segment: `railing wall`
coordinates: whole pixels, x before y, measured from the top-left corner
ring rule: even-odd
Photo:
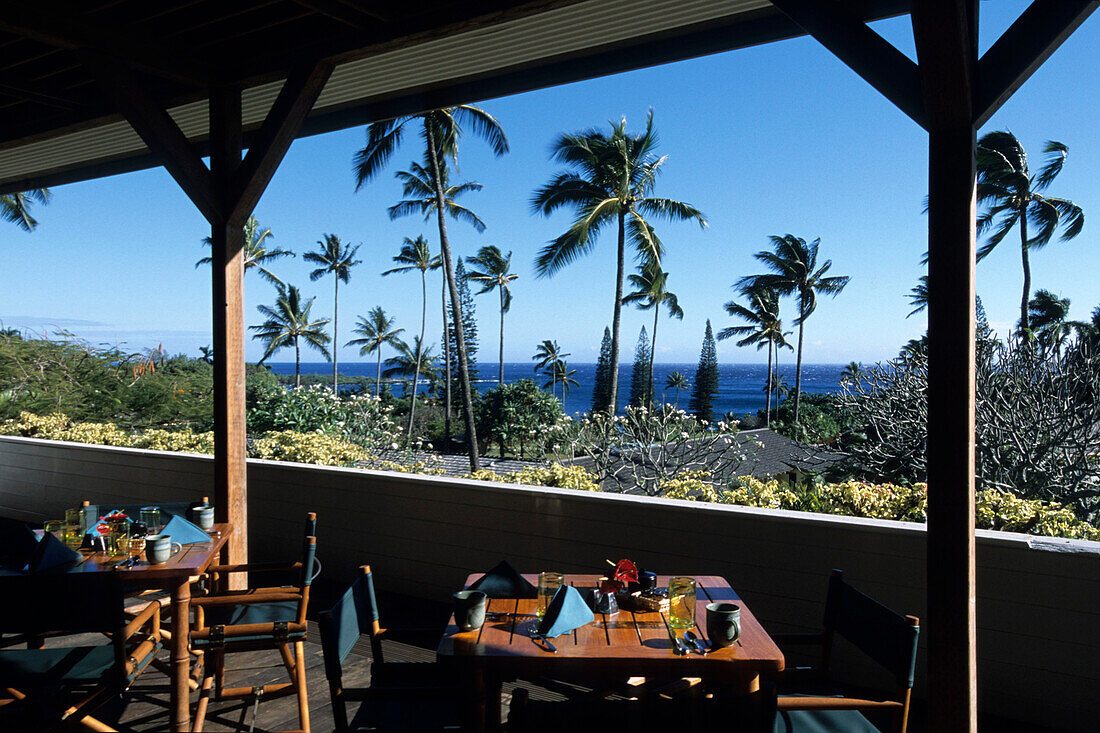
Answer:
[[[819,626],[828,570],[842,567],[851,583],[900,612],[923,616],[925,587],[925,536],[923,525],[475,482],[444,478],[249,461],[250,558],[257,560],[284,558],[295,549],[304,511],[318,511],[319,550],[328,578],[350,581],[358,564],[369,562],[382,589],[440,601],[461,585],[468,571],[488,568],[504,557],[521,570],[601,571],[609,560],[629,557],[658,572],[724,575],[769,630],[810,630]],[[1100,713],[1100,543],[1051,539],[978,531],[979,688],[981,708],[1025,723],[1075,730],[1091,730]],[[212,464],[209,457],[0,437],[0,515],[38,519],[56,516],[86,497],[101,505],[191,499],[211,494]],[[835,662],[854,683],[882,687],[884,681],[852,651],[842,651]],[[926,666],[922,650],[916,696],[921,697]]]

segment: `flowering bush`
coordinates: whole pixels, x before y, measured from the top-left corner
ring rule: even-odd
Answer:
[[[302,433],[321,432],[347,440],[369,449],[385,449],[402,439],[401,431],[392,418],[392,407],[383,404],[381,400],[369,394],[335,395],[330,388],[320,385],[287,389],[280,387],[257,389],[255,403],[248,416],[250,430],[256,432],[294,431]]]
[[[671,406],[665,405],[651,410],[645,407],[627,407],[623,416],[599,412],[594,413],[575,424],[571,445],[574,451],[591,459],[601,488],[606,491],[623,492],[641,492],[651,495],[660,495],[669,481],[687,477],[699,478],[704,472],[712,482],[719,483],[731,479],[752,445],[737,440],[735,426],[722,422],[710,424]]]
[[[253,441],[251,453],[252,457],[265,459],[334,466],[350,466],[368,457],[365,451],[357,445],[337,437],[321,433],[302,433],[288,430],[270,432]]]
[[[132,446],[145,449],[178,452],[213,454],[214,450],[214,432],[205,432],[197,433],[187,428],[182,430],[174,431],[159,429],[150,429],[142,432],[132,437]]]
[[[482,470],[472,474],[466,474],[464,478],[476,480],[582,490],[587,491],[600,491],[594,476],[583,468],[578,466],[562,466],[558,464],[549,464],[548,466],[527,468],[515,473],[500,474],[487,470]]]

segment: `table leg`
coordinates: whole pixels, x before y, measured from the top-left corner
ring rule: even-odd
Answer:
[[[172,589],[172,619],[173,623],[170,656],[171,681],[170,685],[171,730],[175,733],[188,733],[190,729],[189,698],[189,666],[190,660],[188,646],[190,621],[189,616],[190,590],[189,578],[183,577]]]

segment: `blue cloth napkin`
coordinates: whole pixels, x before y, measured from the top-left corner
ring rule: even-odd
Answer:
[[[207,543],[211,542],[211,537],[207,532],[180,516],[176,515],[171,518],[159,534],[171,535],[171,541],[182,545]]]
[[[478,590],[485,593],[490,598],[537,598],[537,588],[528,581],[505,560],[503,560],[486,574],[469,586],[468,590]]]
[[[21,571],[25,568],[38,547],[39,541],[34,532],[24,523],[14,520],[0,519],[0,565],[7,568]]]
[[[595,617],[593,613],[575,587],[563,585],[558,589],[550,603],[545,614],[538,627],[538,633],[545,637],[556,637],[593,622]]]
[[[51,533],[47,532],[40,541],[28,565],[30,572],[34,573],[44,571],[75,562],[81,559],[81,555],[68,547]]]

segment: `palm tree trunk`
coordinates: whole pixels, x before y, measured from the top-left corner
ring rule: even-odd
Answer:
[[[334,306],[333,329],[333,389],[334,395],[338,395],[338,388],[337,384],[338,374],[338,358],[337,354],[338,348],[337,332],[338,320],[338,289],[339,277],[334,275]]]
[[[445,216],[445,204],[441,180],[437,146],[429,118],[425,117],[424,123],[436,200],[436,211],[440,235],[441,251],[448,285],[456,344],[459,376],[459,386],[462,397],[467,446],[470,459],[471,472],[480,471],[476,429],[474,421],[472,398],[459,298],[455,281],[452,257],[446,231]]]
[[[381,368],[381,345],[379,345],[378,350],[377,364],[376,379],[376,397],[380,399],[380,390]]]
[[[1031,279],[1029,256],[1027,241],[1027,217],[1026,208],[1021,213],[1020,221],[1021,241],[1021,249],[1023,276],[1023,290],[1021,302],[1021,310],[1020,327],[1022,331],[1027,331],[1030,327],[1028,308]]]
[[[295,365],[295,384],[296,388],[300,387],[300,350],[297,337],[295,339],[295,352],[296,356]]]
[[[648,371],[648,377],[646,389],[646,404],[652,407],[655,388],[654,387],[655,346],[660,304],[659,302],[654,305],[655,312],[651,343],[651,352]]]
[[[803,340],[804,320],[800,318],[796,371],[796,379],[794,401],[794,424],[797,425],[799,420],[800,390],[801,386],[801,376],[803,345]]]
[[[444,453],[448,450],[450,444],[451,428],[451,395],[452,379],[451,364],[450,331],[448,324],[447,309],[447,299],[448,277],[446,270],[443,270],[443,286],[441,295],[443,322],[443,346],[445,366],[444,439]]]
[[[770,427],[772,392],[772,378],[773,374],[772,351],[774,343],[769,340],[768,351],[768,366],[766,404],[766,427]]]
[[[502,285],[498,288],[500,291],[500,330],[499,353],[499,368],[498,385],[503,387],[503,365],[504,343],[504,317],[505,313],[504,300],[504,290]]]
[[[619,350],[621,307],[623,295],[623,282],[625,266],[625,212],[620,210],[617,247],[617,261],[615,297],[613,314],[610,362],[611,373],[609,383],[609,391],[608,410],[610,415],[614,416],[617,412],[618,379],[619,369]]]
[[[426,271],[421,269],[422,279],[422,323],[419,343],[416,348],[416,352],[415,356],[416,360],[412,387],[407,440],[411,443],[418,384],[422,355],[424,348],[424,340],[426,320]]]

